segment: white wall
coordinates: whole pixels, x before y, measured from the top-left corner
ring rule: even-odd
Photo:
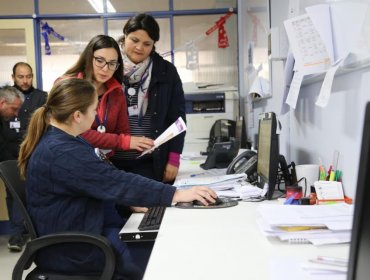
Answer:
[[[280,117],[283,129],[280,138],[280,150],[286,157],[288,162],[293,161],[297,164],[310,163],[321,163],[328,167],[332,162],[334,150],[340,152],[339,164],[338,168],[343,171],[343,184],[345,193],[354,199],[356,187],[364,112],[366,102],[370,100],[370,66],[347,73],[335,76],[329,105],[325,108],[318,107],[314,104],[318,96],[322,82],[322,80],[303,86],[300,92],[296,109],[289,112],[285,115]],[[258,114],[267,111],[274,111],[279,115],[283,97],[283,61],[272,61],[272,98],[253,103],[254,113],[254,127],[248,130],[250,140],[256,139],[258,127]],[[280,1],[271,1],[272,9],[272,26],[282,27],[282,21],[288,17],[288,0]]]
[[[309,85],[302,88],[299,101],[295,110],[290,112],[290,145],[291,157],[297,164],[306,163],[319,163],[319,158],[321,158],[323,165],[328,166],[332,163],[334,151],[338,150],[340,154],[338,168],[344,172],[343,177],[343,183],[346,194],[353,198],[354,196],[356,187],[360,148],[361,144],[364,112],[366,102],[370,100],[370,67],[364,69],[338,76],[334,80],[330,102],[326,108],[321,108],[314,105],[320,89],[321,82]]]

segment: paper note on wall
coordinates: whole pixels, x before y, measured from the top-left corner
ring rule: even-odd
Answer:
[[[301,72],[305,75],[310,74],[321,73],[327,70],[330,66],[330,57],[322,40],[311,19],[307,14],[306,14],[284,21],[284,23],[290,44],[295,60],[295,69]]]
[[[330,68],[327,72],[320,90],[319,96],[316,101],[315,105],[322,107],[326,107],[329,102],[332,86],[335,74],[342,63],[338,63],[336,66]]]
[[[297,71],[299,72],[295,72],[293,78],[292,82],[291,82],[286,102],[291,108],[295,109],[299,93],[301,85],[303,80],[303,76],[301,72]]]

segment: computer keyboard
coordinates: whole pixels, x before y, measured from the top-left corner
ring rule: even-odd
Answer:
[[[160,227],[166,208],[165,206],[159,206],[157,207],[153,207],[148,209],[148,210],[144,215],[138,227],[138,229],[142,231],[153,230],[158,230]]]

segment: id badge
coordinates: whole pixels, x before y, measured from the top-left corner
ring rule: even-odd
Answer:
[[[9,123],[10,129],[20,129],[20,121],[10,121]]]
[[[129,116],[134,116],[139,114],[139,110],[137,105],[133,105],[133,106],[128,107],[128,112]]]

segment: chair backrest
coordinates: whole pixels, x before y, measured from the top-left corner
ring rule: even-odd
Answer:
[[[3,181],[5,186],[8,190],[21,212],[27,229],[30,235],[31,240],[37,237],[35,229],[32,222],[31,218],[28,213],[27,209],[26,198],[26,191],[24,185],[24,181],[21,180],[16,160],[10,160],[6,161],[0,162],[0,176]]]
[[[207,153],[211,152],[215,143],[224,142],[230,141],[230,138],[235,138],[236,134],[236,121],[225,119],[220,119],[215,121],[215,122],[212,126],[210,131],[209,140],[207,148]]]
[[[103,236],[80,232],[68,232],[51,234],[40,237],[37,237],[35,229],[27,210],[26,197],[26,190],[23,182],[20,178],[19,172],[16,159],[8,161],[0,162],[0,177],[4,182],[4,184],[11,194],[13,199],[18,205],[24,219],[25,225],[29,232],[31,239],[27,244],[13,271],[12,280],[18,280],[23,279],[23,272],[29,269],[37,253],[44,248],[58,244],[67,243],[82,243],[91,244],[101,249],[105,257],[105,266],[101,273],[95,274],[69,275],[61,274],[58,272],[47,272],[40,270],[37,266],[27,275],[26,279],[59,279],[92,280],[101,279],[99,280],[112,279],[115,268],[115,255],[109,240]]]

